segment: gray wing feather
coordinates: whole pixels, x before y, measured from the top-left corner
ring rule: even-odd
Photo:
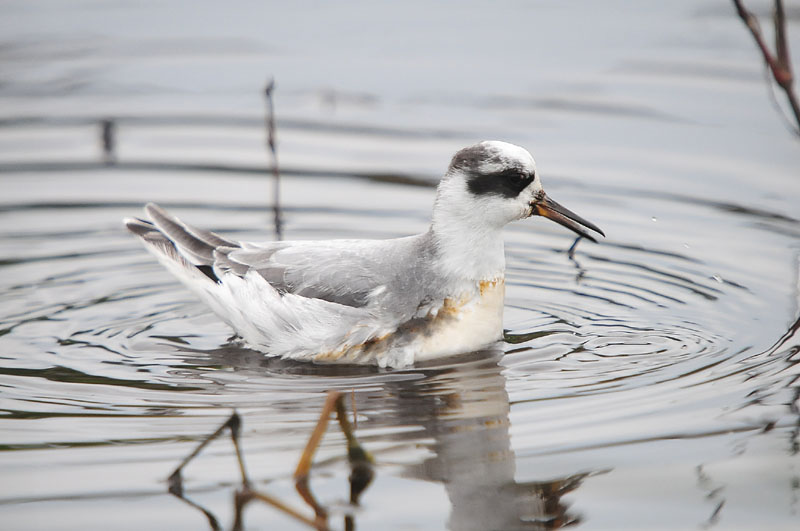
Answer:
[[[413,237],[396,240],[332,240],[321,242],[296,241],[292,242],[240,243],[184,223],[155,204],[150,203],[144,208],[151,221],[125,220],[129,230],[171,255],[178,253],[186,262],[195,266],[211,279],[217,281],[228,273],[243,278],[252,270],[257,273],[280,293],[287,293],[355,308],[362,308],[376,301],[380,292],[387,291],[399,294],[403,313],[413,311],[420,303],[408,283],[422,279],[407,278],[405,282],[398,281],[392,273],[400,265],[410,272],[408,258],[419,255],[427,248],[423,241]]]
[[[196,265],[214,265],[214,252],[217,247],[224,246],[234,248],[240,245],[211,232],[193,227],[184,223],[164,210],[154,203],[150,203],[144,207],[153,224],[164,236],[173,242],[176,248],[192,263]]]
[[[176,254],[176,250],[172,242],[162,233],[156,228],[154,224],[148,221],[137,218],[127,218],[124,221],[128,230],[140,237],[147,243],[151,244],[162,250],[163,252],[172,256]]]
[[[268,244],[261,248],[237,249],[229,250],[224,258],[218,253],[217,262],[226,266],[238,275],[246,273],[243,269],[254,270],[278,290],[310,298],[318,299],[354,307],[366,306],[370,293],[387,280],[375,274],[379,269],[364,248],[348,248],[347,241],[335,241],[326,245],[319,242],[312,246],[301,242]]]

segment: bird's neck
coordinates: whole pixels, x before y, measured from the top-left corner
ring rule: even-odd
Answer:
[[[470,282],[491,281],[503,278],[505,269],[504,245],[502,228],[488,227],[478,219],[471,220],[467,217],[456,220],[434,215],[430,231],[436,251],[437,260],[443,272],[453,280]]]

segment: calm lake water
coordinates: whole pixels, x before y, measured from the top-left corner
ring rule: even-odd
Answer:
[[[167,493],[166,478],[183,457],[237,409],[243,420],[243,450],[255,486],[309,512],[293,489],[292,472],[329,389],[353,391],[358,413],[357,436],[376,459],[376,477],[355,517],[357,529],[418,530],[552,529],[571,523],[584,530],[798,529],[800,514],[800,142],[784,125],[765,84],[759,55],[729,2],[719,1],[443,3],[193,2],[9,1],[0,6],[0,515],[3,529],[205,529],[206,516]],[[242,239],[271,239],[273,196],[263,130],[263,86],[274,76],[286,239],[394,237],[426,230],[436,182],[457,149],[483,139],[504,139],[532,150],[550,196],[602,227],[609,236],[598,245],[582,241],[570,260],[570,233],[538,217],[507,228],[507,344],[435,367],[390,371],[277,362],[230,342],[231,332],[161,267],[120,224],[155,200],[190,222]],[[230,439],[215,441],[185,472],[186,494],[230,527],[238,472]],[[345,438],[332,423],[317,455],[311,485],[322,502],[340,507],[348,495]],[[253,504],[245,512],[245,529],[306,529],[269,506]],[[98,122],[113,117],[118,141],[116,166],[102,165]],[[791,47],[800,57],[800,4],[788,1]]]

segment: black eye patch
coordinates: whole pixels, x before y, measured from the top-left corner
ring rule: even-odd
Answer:
[[[470,173],[467,183],[468,190],[475,196],[488,195],[497,195],[506,198],[514,198],[523,190],[534,181],[535,175],[525,173],[517,169],[507,169],[500,172],[488,174],[482,174]]]

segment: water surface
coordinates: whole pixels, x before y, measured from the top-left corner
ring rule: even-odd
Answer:
[[[0,59],[12,75],[0,88],[0,179],[0,514],[9,529],[197,529],[209,526],[203,514],[167,494],[165,479],[181,459],[235,409],[242,415],[245,457],[256,486],[300,507],[290,476],[329,389],[354,392],[360,440],[376,457],[376,478],[355,518],[359,529],[545,529],[574,524],[583,529],[794,529],[800,516],[798,319],[800,315],[800,150],[770,104],[753,44],[725,4],[685,2],[606,5],[535,2],[495,9],[477,4],[397,7],[248,5],[228,12],[210,1],[170,10],[159,5],[48,2],[36,10],[24,2],[6,2]],[[271,239],[272,186],[263,144],[261,87],[269,74],[277,78],[285,237],[293,239],[395,237],[426,230],[436,181],[456,149],[483,138],[504,138],[534,151],[548,194],[602,227],[609,237],[597,245],[582,241],[570,259],[571,235],[543,219],[526,220],[507,228],[506,344],[437,366],[395,371],[321,367],[269,359],[230,340],[231,333],[122,230],[120,221],[154,199],[186,220],[240,239]],[[238,476],[230,440],[216,441],[185,473],[187,493],[229,526]],[[348,497],[344,438],[333,424],[319,449],[312,484],[320,500],[335,505]],[[246,528],[303,529],[270,507],[254,505],[246,510]],[[110,115],[118,121],[117,166],[101,164],[97,122]],[[463,36],[480,19],[487,40]],[[396,20],[389,31],[378,20]]]

